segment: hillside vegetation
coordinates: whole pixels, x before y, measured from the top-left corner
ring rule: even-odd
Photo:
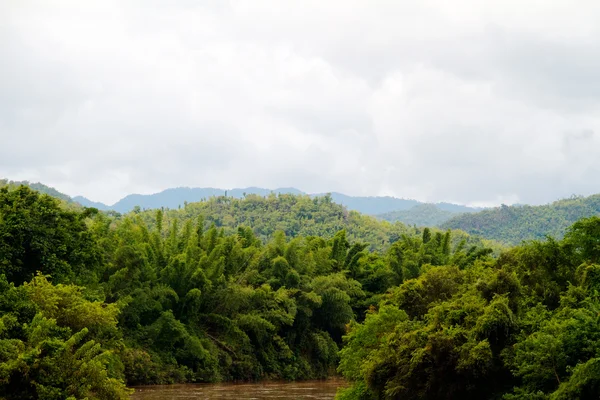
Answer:
[[[458,237],[450,231],[398,227],[359,214],[351,225],[352,215],[327,198],[286,195],[243,199],[217,198],[171,210],[140,211],[123,215],[90,209],[70,209],[56,199],[23,186],[0,188],[0,398],[8,400],[27,399],[77,399],[100,400],[128,399],[128,385],[275,379],[289,380],[323,378],[340,372],[351,384],[337,394],[337,399],[380,399],[449,400],[453,399],[560,400],[593,399],[600,397],[600,217],[581,219],[569,228],[563,240],[534,241],[495,253],[468,236]],[[366,238],[383,239],[387,245],[367,243]]]
[[[87,207],[94,207],[104,211],[110,210],[122,213],[130,212],[137,206],[142,209],[173,208],[181,207],[186,203],[203,201],[213,197],[231,197],[237,199],[242,199],[249,195],[255,195],[266,197],[272,194],[278,194],[307,195],[313,198],[328,196],[336,203],[340,204],[351,210],[370,215],[374,215],[401,210],[407,210],[422,203],[416,200],[396,198],[388,196],[351,196],[336,192],[328,193],[307,194],[295,188],[286,188],[268,189],[255,187],[239,188],[228,190],[213,188],[199,188],[179,187],[164,190],[158,193],[144,195],[140,194],[130,194],[112,205],[95,202],[81,196],[77,196],[72,199]],[[471,212],[477,210],[465,206],[447,203],[435,204],[442,210],[456,212]]]
[[[446,229],[459,229],[473,235],[477,235],[509,244],[517,244],[524,240],[542,239],[548,236],[562,239],[568,227],[581,218],[600,215],[600,194],[587,197],[576,197],[557,201],[547,205],[535,206],[502,206],[497,208],[489,209],[473,214],[464,214],[455,217],[440,226]]]
[[[414,225],[423,227],[424,226],[439,226],[453,217],[457,215],[457,213],[440,209],[435,204],[422,204],[410,208],[412,209],[395,211],[378,215],[378,218],[391,222],[401,222],[407,225],[413,226]]]
[[[489,399],[526,400],[537,399],[560,400],[595,399],[600,397],[600,337],[599,322],[600,298],[600,217],[579,220],[569,229],[563,240],[534,241],[507,251],[496,260],[482,259],[466,268],[450,265],[422,269],[420,276],[391,289],[384,295],[378,307],[370,309],[363,323],[352,322],[341,352],[339,371],[354,384],[339,393],[338,399]]]
[[[160,383],[271,379],[307,379],[334,375],[347,325],[352,320],[362,321],[367,310],[377,305],[384,293],[404,281],[418,277],[425,266],[451,264],[466,268],[489,255],[491,250],[461,242],[454,246],[451,234],[426,230],[419,234],[403,234],[384,252],[369,252],[367,243],[349,240],[343,228],[330,238],[303,236],[287,237],[283,231],[276,231],[265,244],[249,227],[241,226],[230,232],[197,218],[185,219],[182,213],[194,211],[192,204],[167,219],[162,210],[156,210],[150,224],[150,213],[134,213],[124,216],[103,214],[91,209],[72,211],[61,206],[57,200],[23,186],[15,190],[0,189],[0,397],[7,399],[37,398],[58,399],[118,399],[128,397],[125,385]],[[314,204],[312,199],[284,196],[260,200],[257,204],[300,201]],[[321,199],[313,213],[331,206],[328,199]],[[219,199],[196,206],[218,206]],[[268,209],[261,212],[268,221]]]
[[[65,204],[69,204],[75,206],[79,205],[71,199],[68,195],[64,194],[53,188],[45,185],[41,183],[34,183],[26,181],[13,181],[6,179],[0,179],[0,188],[6,187],[9,190],[14,190],[22,186],[26,186],[40,193],[46,194],[60,200]]]
[[[180,226],[187,221],[196,221],[200,216],[208,227],[213,224],[218,228],[224,228],[226,233],[232,233],[241,225],[250,227],[259,238],[265,240],[270,237],[277,231],[283,231],[288,237],[305,236],[320,236],[331,238],[340,230],[345,229],[350,240],[362,240],[374,248],[382,248],[397,240],[400,236],[412,230],[399,223],[393,224],[351,211],[336,203],[329,196],[312,198],[308,196],[286,194],[276,195],[272,194],[267,197],[251,195],[242,200],[229,197],[214,197],[204,201],[184,205],[181,209],[164,210],[165,221],[169,224],[176,220]],[[150,226],[154,224],[155,211],[150,210],[139,214]]]
[[[242,199],[227,197],[213,197],[200,202],[186,204],[181,208],[170,210],[162,210],[165,223],[169,225],[176,221],[180,227],[187,221],[196,221],[199,217],[207,228],[213,224],[218,228],[223,228],[225,233],[234,233],[240,225],[251,227],[255,235],[264,242],[273,236],[274,232],[281,231],[289,237],[304,236],[318,236],[330,239],[341,230],[345,230],[349,240],[366,242],[370,250],[385,250],[403,235],[420,235],[423,229],[408,227],[401,223],[391,223],[361,214],[355,211],[349,211],[343,206],[334,202],[331,196],[315,197],[287,194],[274,195],[273,193],[266,197],[249,195]],[[482,245],[480,238],[468,236],[461,231],[452,231],[453,245],[464,239],[468,245]],[[150,227],[154,226],[156,210],[141,211],[137,208],[133,213],[138,213]],[[486,243],[496,248],[497,244]]]

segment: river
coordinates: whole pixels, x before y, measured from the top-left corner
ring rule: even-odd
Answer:
[[[343,380],[332,379],[320,381],[285,382],[243,383],[203,384],[191,384],[135,387],[135,392],[132,397],[133,400],[147,400],[172,399],[183,400],[216,399],[254,399],[258,400],[269,399],[308,399],[329,400],[334,399],[337,388],[345,385]]]

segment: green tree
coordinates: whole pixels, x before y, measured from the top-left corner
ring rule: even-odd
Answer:
[[[19,284],[32,278],[38,270],[51,275],[56,282],[72,280],[79,276],[89,281],[91,275],[98,273],[101,263],[100,253],[92,236],[85,225],[85,218],[94,213],[91,209],[82,213],[63,210],[56,200],[47,195],[42,195],[22,185],[16,190],[10,191],[5,187],[0,189],[0,273],[6,275],[9,280]]]

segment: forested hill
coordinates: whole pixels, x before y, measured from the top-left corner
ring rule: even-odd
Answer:
[[[524,240],[542,239],[548,236],[560,238],[564,235],[566,228],[581,218],[600,214],[600,195],[563,199],[547,205],[537,206],[522,205],[514,206],[504,206],[482,210],[448,203],[425,204],[410,200],[381,197],[352,197],[337,193],[322,195],[307,195],[294,188],[281,188],[274,191],[258,188],[236,189],[228,192],[218,189],[199,189],[179,188],[165,191],[155,195],[145,196],[132,195],[124,198],[123,210],[138,210],[145,208],[139,205],[150,198],[149,208],[163,208],[164,196],[171,197],[169,204],[177,204],[171,209],[165,206],[165,218],[177,218],[180,222],[190,217],[204,216],[208,224],[213,223],[230,231],[235,230],[238,225],[249,225],[263,240],[269,237],[277,230],[282,230],[291,236],[304,235],[330,236],[340,229],[346,229],[350,238],[368,242],[372,248],[383,248],[409,230],[405,225],[423,227],[427,226],[466,232],[472,236],[476,236],[508,244],[517,244]],[[41,183],[20,182],[0,179],[0,187],[6,186],[11,190],[23,185],[58,199],[67,207],[75,209],[81,205],[107,211],[110,207],[81,198],[73,198]],[[398,207],[402,208],[376,216],[379,220],[351,211],[351,206],[371,210]],[[196,202],[181,201],[181,190],[190,193],[190,198],[200,198],[205,200]],[[144,215],[153,216],[154,210],[141,211]],[[455,231],[455,236],[462,235]]]
[[[440,208],[439,205],[431,204],[419,204],[407,210],[399,210],[377,215],[378,218],[392,222],[396,222],[398,221],[408,225],[425,226],[439,226],[457,215],[467,212],[476,212],[476,209],[470,209],[467,207],[451,209],[452,211]]]
[[[308,194],[294,188],[279,188],[274,190],[255,187],[241,188],[228,190],[212,188],[193,188],[182,187],[167,189],[161,192],[147,195],[133,194],[127,196],[112,205],[95,202],[81,196],[75,196],[74,200],[87,207],[93,207],[103,211],[112,210],[122,213],[129,212],[137,206],[143,209],[172,208],[183,207],[185,203],[189,203],[222,196],[240,199],[248,195],[267,196],[271,194],[285,194],[304,195]],[[398,198],[387,196],[351,196],[335,192],[331,192],[330,196],[333,201],[342,205],[351,210],[359,211],[364,214],[374,215],[403,210],[408,210],[423,203],[416,200]],[[454,212],[468,212],[479,211],[477,209],[455,204],[445,203],[439,203],[434,206],[439,210]],[[311,197],[323,197],[327,193],[310,194]],[[396,219],[391,222],[398,221],[405,222],[400,219]]]
[[[150,205],[163,210],[165,220],[169,225],[174,218],[182,225],[187,221],[195,221],[201,215],[207,226],[213,224],[229,233],[233,232],[241,225],[250,226],[257,236],[264,241],[272,237],[275,231],[280,230],[290,237],[303,236],[321,236],[330,238],[341,229],[345,229],[350,240],[359,240],[369,244],[370,249],[384,249],[399,238],[401,234],[420,232],[401,223],[385,221],[353,211],[348,211],[347,207],[339,202],[347,202],[350,197],[339,193],[309,196],[293,188],[282,188],[274,191],[258,188],[245,188],[226,192],[219,189],[184,189],[193,193],[192,197],[203,195],[207,198],[194,203],[185,201],[172,209],[160,206],[164,198],[148,196],[153,201]],[[96,208],[104,212],[110,209],[103,204],[71,197],[43,184],[24,181],[11,181],[4,179],[0,181],[0,187],[6,186],[10,190],[15,190],[22,184],[40,193],[47,194],[59,200],[66,208],[77,209],[83,206]],[[141,213],[145,220],[151,225],[156,213],[155,209],[142,210],[134,200],[136,195],[126,197],[132,202],[126,208],[130,208],[136,213]],[[462,232],[454,232],[454,241],[465,239],[469,244],[482,244],[477,237],[469,237]],[[366,200],[382,205],[392,205],[386,201],[401,199],[387,198],[356,197],[355,201]],[[463,210],[464,206],[444,203],[440,203],[440,206],[457,210]],[[174,204],[178,204],[179,195],[172,193]],[[436,225],[415,223],[417,226]],[[258,194],[247,193],[252,191]]]
[[[497,258],[490,248],[455,239],[452,232],[410,229],[385,249],[368,252],[370,232],[388,224],[355,213],[365,230],[362,240],[352,240],[344,228],[327,237],[301,231],[314,223],[328,228],[353,217],[328,197],[313,199],[307,196],[249,196],[245,201],[221,197],[173,210],[139,211],[123,215],[88,208],[70,209],[51,197],[24,187],[0,188],[0,400],[57,399],[124,400],[129,397],[128,385],[275,379],[316,379],[342,373],[350,384],[338,392],[337,400],[410,399],[504,399],[511,400],[552,399],[556,400],[597,399],[600,395],[600,333],[598,327],[600,304],[600,217],[580,220],[567,230],[564,240],[533,241],[505,250]],[[300,226],[289,225],[300,217]],[[270,238],[258,238],[254,230]],[[243,220],[246,226],[231,227]]]
[[[216,228],[217,220],[223,216],[222,226],[234,226],[235,221],[224,221],[228,215],[246,215],[246,222],[265,234],[275,227],[261,226],[261,220],[291,223],[291,219],[269,218],[270,213],[293,213],[331,229],[335,221],[353,218],[342,207],[325,198],[286,195],[243,199],[217,198],[173,211],[135,212],[124,215],[97,212],[93,209],[67,210],[55,199],[22,186],[14,190],[0,189],[0,398],[8,400],[27,399],[61,399],[120,400],[129,397],[126,385],[235,380],[324,378],[335,373],[348,323],[363,320],[367,310],[373,309],[390,288],[420,275],[428,267],[450,263],[465,268],[490,258],[491,249],[454,242],[450,232],[421,231],[403,235],[384,252],[367,252],[368,243],[352,241],[343,229],[329,237],[301,236],[302,226],[293,238],[278,230],[266,243],[255,235],[251,226],[240,226],[233,230]],[[231,211],[248,207],[253,213]],[[366,232],[377,228],[365,225]],[[207,221],[200,217],[206,210]]]
[[[166,227],[176,222],[181,226],[202,219],[205,226],[215,225],[215,227],[224,229],[225,233],[234,233],[240,225],[250,227],[256,235],[264,241],[273,236],[275,231],[283,231],[288,237],[307,236],[319,236],[331,239],[338,231],[345,229],[349,240],[367,242],[371,249],[384,249],[397,240],[404,234],[412,235],[421,231],[406,226],[400,223],[392,223],[361,214],[355,211],[349,211],[343,206],[334,202],[330,195],[312,198],[308,195],[272,194],[266,197],[251,194],[242,199],[227,197],[213,197],[201,202],[185,204],[183,208],[161,211]],[[149,226],[153,226],[157,210],[137,211]],[[455,239],[466,239],[470,243],[481,243],[476,238],[468,237],[463,232],[454,232]]]
[[[561,238],[565,233],[567,228],[581,218],[600,215],[600,194],[587,197],[576,197],[557,201],[547,205],[535,206],[522,205],[516,206],[503,206],[486,210],[476,213],[459,215],[442,224],[442,228],[451,229],[459,229],[473,235],[477,235],[509,244],[517,244],[524,240],[542,239],[549,235],[556,238]]]
[[[250,194],[266,196],[272,193],[279,194],[302,194],[302,192],[294,188],[281,188],[272,190],[255,187],[228,190],[213,188],[197,188],[179,187],[167,189],[158,193],[145,195],[139,194],[132,194],[128,195],[113,205],[107,205],[99,202],[95,202],[81,196],[74,197],[74,200],[87,207],[94,207],[104,211],[113,210],[122,213],[127,213],[137,207],[144,209],[173,208],[183,207],[185,203],[195,202],[215,197],[225,196],[235,198],[242,198]]]
[[[34,183],[27,181],[14,181],[6,179],[0,179],[0,188],[5,187],[9,190],[15,190],[21,186],[26,186],[42,194],[46,194],[59,200],[65,205],[67,205],[72,208],[80,208],[81,205],[75,201],[69,196],[65,194],[60,192],[54,188],[48,186],[41,183]]]

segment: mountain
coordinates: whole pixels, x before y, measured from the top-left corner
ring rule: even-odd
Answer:
[[[456,214],[452,212],[440,209],[435,204],[419,204],[407,210],[402,210],[394,211],[377,215],[378,218],[392,222],[400,221],[407,225],[426,226],[437,226],[450,219]]]
[[[95,202],[79,195],[73,199],[86,207],[93,207],[103,210],[112,210],[122,213],[126,213],[138,206],[142,209],[154,209],[163,207],[173,209],[178,208],[188,203],[194,202],[213,197],[225,196],[239,199],[251,194],[262,196],[267,196],[272,193],[302,195],[306,193],[298,189],[290,187],[274,189],[274,190],[256,187],[240,188],[228,190],[213,188],[196,188],[181,187],[168,189],[158,193],[148,195],[132,194],[125,197],[112,205]],[[340,193],[334,192],[329,194],[333,201],[344,206],[350,210],[358,211],[365,214],[374,215],[400,210],[407,210],[422,203],[409,199],[401,199],[387,196],[383,197],[364,197],[350,196]],[[451,209],[462,210],[465,206],[446,203],[440,203],[440,207]],[[311,197],[323,197],[326,193],[310,194]]]
[[[479,238],[469,238],[466,234],[416,229],[366,216],[333,202],[331,196],[314,197],[289,194],[263,196],[249,195],[242,199],[221,196],[167,210],[135,210],[127,215],[64,210],[57,202],[22,185],[15,191],[0,190],[0,319],[2,326],[0,369],[4,372],[0,389],[1,399],[65,398],[127,399],[126,385],[229,381],[323,379],[335,373],[347,329],[385,307],[391,289],[407,280],[407,300],[416,303],[412,309],[425,311],[432,292],[446,298],[464,281],[479,285],[466,293],[487,290],[492,270],[473,276],[471,267],[479,258],[491,264],[490,251]],[[412,326],[424,325],[397,308],[394,313]],[[492,313],[505,310],[475,299],[474,304]],[[29,374],[45,384],[34,387],[21,377]],[[427,271],[432,279],[413,281]],[[53,396],[38,396],[41,387]],[[118,382],[123,392],[114,391]],[[509,296],[501,297],[508,304]]]
[[[185,227],[187,223],[201,219],[206,228],[213,224],[218,228],[222,228],[226,234],[233,234],[242,226],[251,227],[257,237],[265,241],[272,237],[276,231],[282,231],[290,238],[302,236],[331,238],[342,229],[346,231],[349,240],[368,243],[371,250],[379,250],[384,249],[404,235],[420,234],[420,230],[400,223],[392,223],[353,211],[348,211],[346,207],[333,201],[333,197],[328,195],[312,197],[308,195],[282,194],[278,196],[263,196],[250,194],[241,199],[232,197],[211,197],[203,201],[189,203],[180,208],[174,208],[162,211],[150,210],[133,211],[150,227],[155,228],[157,214],[161,214],[164,234],[169,227]],[[453,232],[454,245],[464,238],[469,244],[481,244],[480,239],[468,236],[462,232]]]
[[[447,203],[439,203],[435,204],[429,203],[420,203],[407,210],[399,210],[376,215],[378,218],[392,222],[401,222],[408,225],[414,225],[423,227],[428,226],[428,227],[439,226],[445,222],[458,215],[464,213],[473,213],[483,210],[480,208],[475,208]]]
[[[213,197],[226,196],[240,199],[250,194],[262,196],[267,196],[272,193],[279,194],[305,194],[301,191],[294,188],[279,188],[273,190],[255,187],[241,188],[237,188],[229,190],[214,188],[199,188],[179,187],[167,189],[158,193],[148,195],[132,194],[125,197],[112,205],[92,201],[82,196],[75,196],[74,200],[87,207],[94,207],[104,211],[113,210],[122,213],[126,213],[138,206],[142,209],[149,209],[166,208],[175,209],[183,206],[187,203],[196,202]]]
[[[76,196],[71,199],[85,207],[91,207],[96,208],[102,211],[106,211],[111,210],[111,207],[104,204],[104,203],[92,201],[82,196]]]
[[[374,215],[399,210],[407,210],[421,203],[415,200],[407,199],[401,199],[387,196],[383,197],[358,197],[350,196],[340,193],[334,192],[330,194],[333,201],[345,206],[350,210],[355,210],[365,214]],[[325,194],[317,194],[317,196],[321,196]]]
[[[82,196],[71,197],[41,183],[24,182],[4,180],[0,180],[0,187],[8,185],[15,187],[23,184],[33,189],[60,199],[70,204],[96,208],[102,211],[108,211],[112,210],[122,213],[131,212],[137,205],[142,209],[153,209],[162,208],[177,209],[188,203],[196,202],[214,197],[224,196],[241,199],[250,194],[266,197],[272,193],[281,194],[306,195],[307,193],[292,187],[269,189],[256,187],[238,188],[228,190],[216,188],[197,188],[181,187],[167,189],[158,193],[146,195],[136,194],[130,194],[112,205],[94,201]],[[398,211],[407,211],[424,204],[416,200],[396,198],[388,196],[371,196],[367,197],[351,196],[336,192],[328,193],[309,194],[313,198],[328,195],[336,203],[343,205],[349,210],[359,211],[364,214],[372,215],[391,222],[398,221],[413,225],[425,226],[427,221],[445,221],[457,212],[471,212],[480,210],[461,205],[448,203],[437,203],[434,207],[416,208],[412,211],[407,213],[392,213]],[[451,213],[441,213],[440,210]],[[431,215],[426,214],[427,209]]]
[[[600,193],[587,197],[575,197],[556,201],[550,204],[537,206],[523,205],[509,206],[503,205],[499,207],[484,210],[477,213],[465,214],[456,216],[441,225],[443,228],[460,229],[470,234],[482,236],[509,244],[517,244],[524,240],[542,239],[548,236],[560,238],[564,235],[567,228],[581,218],[600,215]]]
[[[508,244],[517,244],[524,240],[542,239],[547,235],[561,239],[566,229],[580,218],[600,215],[600,194],[587,197],[576,197],[560,200],[547,205],[533,206],[522,204],[485,209],[474,208],[450,203],[426,204],[415,200],[390,197],[356,197],[334,192],[329,194],[329,199],[351,210],[370,215],[389,222],[401,222],[408,225],[427,226],[437,226],[443,229],[462,230],[468,233]],[[73,198],[53,188],[40,183],[0,179],[0,187],[7,186],[14,189],[21,184],[59,199],[66,207],[93,207],[103,211],[113,210],[125,214],[138,206],[142,209],[166,208],[176,210],[188,203],[227,196],[236,199],[242,199],[250,195],[268,197],[271,193],[280,194],[305,195],[302,191],[292,187],[273,189],[252,187],[227,190],[215,188],[192,188],[184,187],[167,189],[159,193],[148,195],[130,194],[111,206],[79,196]],[[326,196],[324,194],[311,194],[311,198]]]
[[[462,230],[468,233],[507,244],[517,244],[524,240],[541,239],[548,235],[560,239],[568,227],[581,218],[600,215],[600,194],[584,197],[574,197],[557,201],[546,205],[534,206],[519,204],[486,209],[482,209],[449,203],[428,204],[409,199],[401,199],[390,197],[355,197],[335,192],[328,195],[329,200],[342,205],[348,209],[375,216],[381,220],[420,226],[437,226],[443,229]],[[22,184],[59,199],[69,207],[83,206],[126,213],[138,206],[142,209],[154,209],[162,207],[175,210],[203,199],[214,199],[225,197],[239,199],[252,195],[267,197],[272,193],[282,194],[305,195],[302,191],[291,187],[272,190],[258,187],[239,188],[230,190],[214,188],[190,188],[184,187],[168,189],[159,193],[148,195],[131,194],[111,206],[99,202],[95,202],[80,196],[73,198],[50,187],[39,183],[12,181],[0,178],[0,187],[7,186],[15,188]],[[311,194],[311,198],[325,196],[322,194]]]
[[[444,211],[448,211],[454,213],[471,213],[481,211],[485,208],[477,207],[471,207],[457,204],[442,202],[439,203],[435,203],[436,207]]]

